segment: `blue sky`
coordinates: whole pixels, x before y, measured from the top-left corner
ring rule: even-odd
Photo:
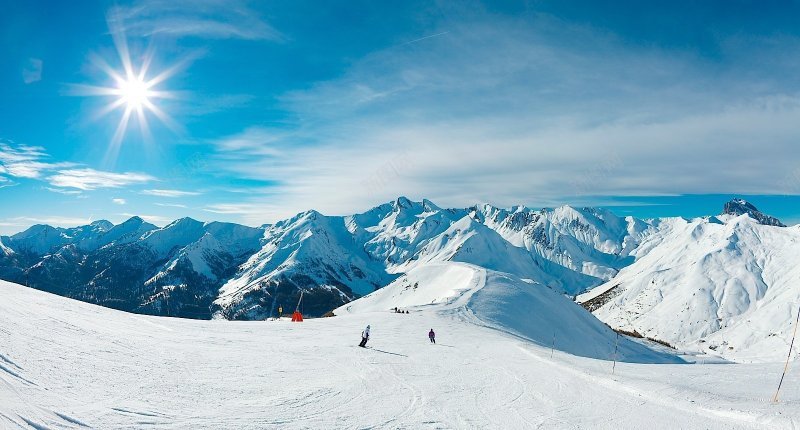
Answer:
[[[15,232],[33,224],[75,225],[103,217],[117,223],[134,214],[161,225],[181,216],[259,225],[311,208],[330,214],[355,213],[403,195],[459,208],[482,201],[502,206],[602,205],[626,215],[659,216],[713,214],[732,195],[744,195],[764,210],[791,222],[800,222],[800,92],[800,29],[793,20],[800,11],[798,2],[709,2],[565,1],[475,2],[276,2],[229,0],[106,2],[3,1],[0,19],[0,202],[0,235]],[[136,71],[149,60],[145,81],[166,72],[167,78],[153,86],[150,101],[167,119],[145,108],[146,132],[134,113],[124,134],[117,133],[127,103],[108,109],[120,96],[89,96],[86,87],[118,87],[105,68],[124,74],[123,56]],[[120,56],[123,41],[129,54]]]

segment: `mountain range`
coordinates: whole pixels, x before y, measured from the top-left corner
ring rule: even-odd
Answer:
[[[116,226],[105,220],[74,228],[58,228],[40,224],[12,236],[0,237],[0,278],[73,298],[133,312],[194,318],[263,319],[275,314],[279,305],[292,311],[303,290],[303,312],[315,317],[382,287],[414,267],[437,261],[454,261],[470,263],[530,279],[572,295],[602,284],[634,260],[629,255],[650,225],[632,217],[621,218],[604,209],[564,207],[538,210],[521,207],[502,209],[485,204],[461,209],[442,209],[426,199],[418,203],[404,197],[352,216],[327,216],[312,210],[276,223],[255,228],[229,223],[205,223],[184,217],[160,229],[136,216]]]
[[[759,343],[749,337],[735,342],[729,334],[723,341],[716,338],[736,326],[752,323],[751,315],[781,314],[773,328],[752,328],[769,332],[787,327],[791,313],[786,304],[797,300],[800,290],[789,282],[795,274],[790,260],[800,237],[800,226],[787,227],[740,198],[726,204],[721,215],[694,219],[668,218],[647,220],[617,216],[607,209],[563,206],[554,209],[500,208],[485,204],[456,209],[441,208],[427,200],[416,202],[402,197],[362,213],[348,216],[327,216],[312,210],[273,224],[255,227],[219,222],[204,223],[186,217],[161,228],[134,217],[116,226],[106,220],[71,229],[37,225],[15,235],[0,237],[0,278],[72,298],[132,312],[201,319],[261,320],[294,309],[303,291],[302,310],[307,316],[319,316],[392,283],[416,268],[447,261],[470,264],[515,277],[575,298],[609,325],[682,346],[703,347],[744,356]]]

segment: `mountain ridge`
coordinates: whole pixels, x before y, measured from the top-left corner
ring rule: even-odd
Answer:
[[[485,203],[463,208],[443,209],[427,199],[417,201],[402,196],[361,213],[343,216],[328,216],[312,209],[272,224],[255,227],[219,222],[202,222],[186,217],[159,228],[135,216],[116,226],[104,220],[73,228],[34,226],[16,235],[0,237],[0,278],[74,298],[132,312],[193,318],[262,319],[277,315],[277,308],[292,309],[303,291],[303,312],[316,317],[387,285],[413,269],[433,263],[450,261],[476,265],[531,281],[571,296],[606,287],[622,272],[659,245],[651,236],[663,234],[673,218],[645,219],[618,216],[608,209],[564,206],[540,209],[517,206],[503,209]],[[730,214],[706,219],[708,223],[733,223],[739,218]],[[738,215],[752,220],[757,210]]]

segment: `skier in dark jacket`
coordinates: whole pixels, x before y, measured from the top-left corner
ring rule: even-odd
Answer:
[[[361,341],[359,345],[361,347],[365,347],[370,335],[370,327],[368,324],[365,329],[365,330],[362,331],[362,337]]]
[[[435,334],[433,329],[431,329],[428,334],[430,341],[430,342],[435,344]]]

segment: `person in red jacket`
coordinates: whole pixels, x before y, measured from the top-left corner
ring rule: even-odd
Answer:
[[[428,334],[430,341],[430,342],[435,344],[435,334],[433,329],[431,327],[431,329]]]

